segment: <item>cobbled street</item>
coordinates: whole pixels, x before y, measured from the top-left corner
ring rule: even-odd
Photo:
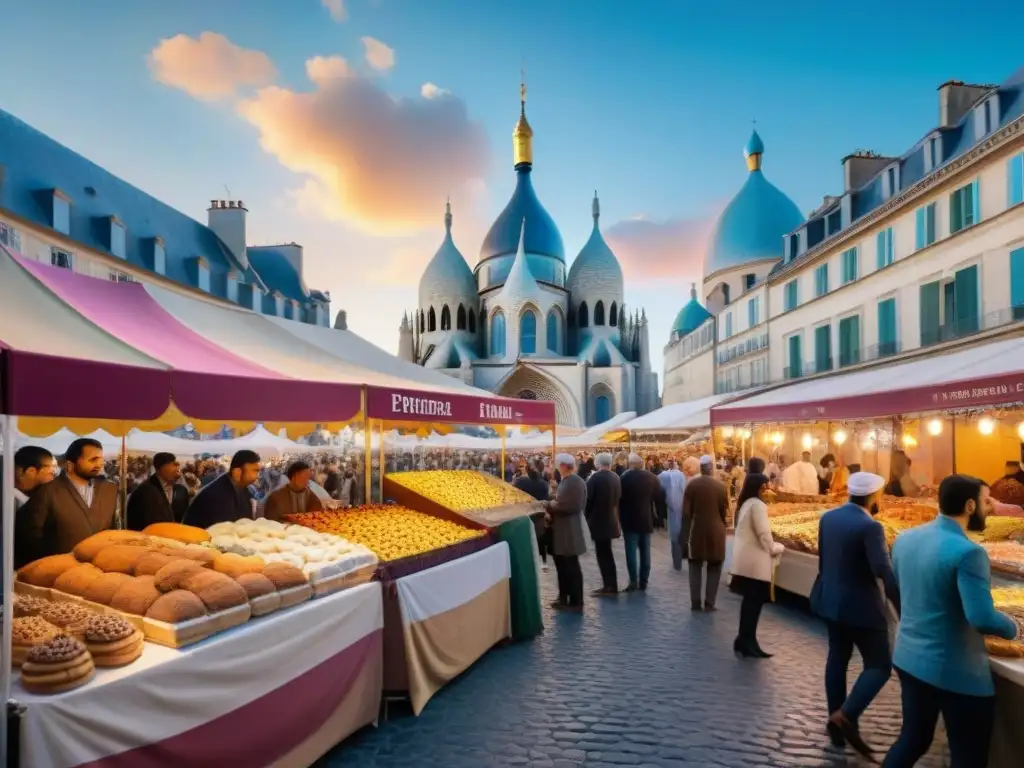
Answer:
[[[690,613],[686,575],[672,571],[666,533],[654,534],[652,579],[647,593],[589,600],[583,616],[557,614],[545,608],[546,629],[542,637],[493,650],[465,674],[434,697],[419,718],[412,717],[407,706],[392,706],[388,721],[355,735],[319,762],[319,768],[473,768],[489,766],[529,766],[559,768],[611,766],[749,768],[760,766],[853,766],[866,764],[828,745],[824,732],[825,707],[822,677],[827,649],[824,627],[798,604],[767,605],[759,630],[761,645],[776,657],[761,661],[738,661],[730,651],[738,621],[739,599],[722,586],[717,613]],[[899,687],[894,677],[861,721],[868,742],[883,750],[897,737],[900,720]],[[921,768],[948,765],[941,731]],[[598,584],[598,572],[592,551],[582,558],[587,592]],[[557,596],[554,567],[542,577],[545,605]],[[616,548],[621,586],[627,581],[621,540]],[[850,684],[860,667],[856,654]]]

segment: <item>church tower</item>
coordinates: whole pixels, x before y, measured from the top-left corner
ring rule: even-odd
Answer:
[[[403,313],[403,317],[399,329],[399,343],[397,357],[401,360],[414,363],[417,362],[415,358],[413,332],[413,325],[407,313]]]

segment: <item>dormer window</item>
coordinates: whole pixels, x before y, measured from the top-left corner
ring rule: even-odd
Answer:
[[[210,286],[210,271],[207,262],[201,257],[195,257],[195,271],[196,287],[202,291],[209,293],[211,289]]]
[[[58,190],[54,190],[53,194],[52,225],[55,230],[66,235],[70,235],[70,211],[71,203],[68,197]]]
[[[161,275],[166,275],[166,255],[164,241],[159,237],[155,237],[153,245],[153,271]]]
[[[976,141],[987,136],[997,128],[999,123],[999,112],[998,93],[994,93],[976,107],[974,113]]]
[[[126,228],[124,224],[115,217],[111,217],[110,222],[110,251],[114,256],[122,259],[126,259]]]
[[[228,273],[227,278],[226,291],[228,300],[234,303],[238,303],[239,290],[238,289],[239,281],[237,272],[232,271]]]
[[[791,261],[797,258],[799,251],[799,241],[800,239],[799,232],[791,234],[788,238],[787,257],[787,261]]]
[[[263,294],[257,286],[253,285],[251,292],[251,309],[255,312],[262,313],[262,300]]]
[[[884,170],[882,178],[882,191],[883,197],[887,199],[896,194],[899,190],[899,165],[895,163]]]
[[[284,317],[284,297],[280,293],[276,292],[273,294],[274,302],[274,314],[278,317]]]
[[[928,138],[923,145],[924,173],[928,174],[935,170],[942,162],[941,143],[941,136],[937,134]]]

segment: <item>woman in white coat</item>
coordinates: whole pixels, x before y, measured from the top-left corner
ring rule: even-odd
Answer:
[[[770,600],[771,582],[776,561],[785,548],[772,539],[767,506],[761,497],[767,488],[769,480],[764,474],[748,474],[738,499],[732,559],[730,588],[743,597],[740,612],[739,632],[734,643],[734,651],[738,658],[767,658],[771,656],[760,648],[755,634],[763,605]]]

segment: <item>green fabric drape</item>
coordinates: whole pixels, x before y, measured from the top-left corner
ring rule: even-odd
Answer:
[[[514,640],[533,638],[542,633],[544,627],[542,618],[538,572],[539,553],[537,549],[535,527],[531,518],[525,515],[501,524],[497,530],[499,540],[507,542],[509,546],[511,570],[510,593],[512,636]]]

